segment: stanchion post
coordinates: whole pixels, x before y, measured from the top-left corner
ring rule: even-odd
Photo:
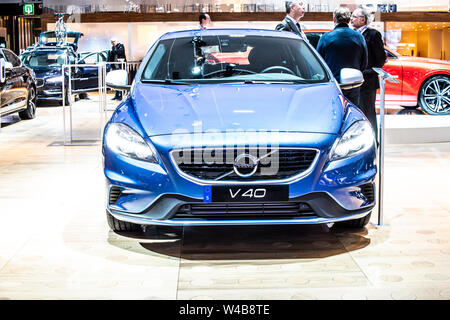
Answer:
[[[379,151],[379,192],[378,223],[379,226],[383,225],[383,218],[384,196],[384,154],[385,132],[385,128],[384,124],[385,116],[385,79],[380,76],[380,125],[379,138],[380,142]]]
[[[103,105],[102,96],[103,96],[102,92],[102,88],[101,83],[102,83],[101,79],[103,75],[101,66],[101,62],[100,64],[99,62],[97,70],[98,76],[98,92],[99,98],[98,96],[99,102],[99,112],[102,113],[103,113]]]
[[[373,68],[374,71],[378,73],[379,77],[380,87],[380,117],[379,126],[380,130],[379,135],[380,142],[379,147],[379,160],[378,171],[379,175],[378,202],[378,226],[383,226],[384,192],[384,156],[385,134],[385,82],[388,81],[394,83],[400,83],[394,77],[380,68]]]
[[[108,111],[107,100],[107,89],[106,84],[107,66],[107,62],[106,65],[105,63],[102,71],[103,73],[102,81],[103,95],[104,100],[103,104],[103,108],[106,113]]]
[[[71,145],[73,142],[73,123],[72,116],[73,118],[72,109],[72,105],[71,98],[72,90],[71,86],[72,78],[72,68],[70,67],[67,69],[69,70],[68,74],[68,92],[67,97],[68,95],[69,111],[70,112],[69,115],[70,115],[69,120],[69,124],[70,140]],[[65,100],[65,96],[63,96],[63,100]]]
[[[62,91],[63,105],[62,103],[63,109],[63,125],[64,135],[63,139],[64,145],[67,145],[66,132],[66,119],[65,100],[64,98],[65,94],[65,66],[67,65],[62,65]]]

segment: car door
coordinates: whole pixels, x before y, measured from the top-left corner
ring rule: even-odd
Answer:
[[[76,91],[81,90],[85,91],[98,88],[98,66],[90,66],[93,65],[97,65],[99,61],[98,53],[94,52],[84,57],[80,60],[78,62],[79,65],[76,76]],[[83,66],[84,64],[89,66]]]
[[[6,49],[2,49],[6,62],[5,72],[6,78],[5,85],[4,89],[2,93],[2,113],[8,113],[26,107],[26,101],[28,93],[27,85],[26,80],[22,71],[22,64],[19,58],[12,52]]]
[[[28,94],[29,74],[28,70],[17,55],[11,51],[8,51],[8,52],[7,56],[10,58],[7,58],[9,62],[13,65],[15,73],[19,79],[20,83],[20,99],[26,99],[28,98]]]
[[[2,50],[0,50],[0,117],[3,112],[2,113],[3,104],[3,100],[2,96],[6,85],[5,66],[5,59],[3,55]],[[0,120],[0,124],[1,126],[1,122]]]
[[[387,72],[396,78],[400,82],[399,84],[393,83],[387,81],[385,84],[385,100],[387,104],[394,105],[401,105],[402,99],[403,70],[402,62],[398,58],[397,56],[390,51],[386,49],[387,62],[382,69]]]

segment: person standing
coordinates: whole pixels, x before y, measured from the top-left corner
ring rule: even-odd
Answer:
[[[118,42],[117,39],[113,38],[111,40],[112,49],[109,52],[107,61],[109,62],[113,62],[111,65],[111,69],[114,70],[118,70],[123,68],[123,66],[116,62],[125,62],[126,64],[126,57],[124,45]],[[115,97],[111,100],[121,100],[122,98],[122,92],[120,91],[115,91]]]
[[[367,9],[361,8],[357,8],[353,13],[351,17],[351,23],[354,29],[361,34],[362,34],[365,39],[368,51],[368,64],[366,68],[363,72],[364,78],[364,82],[360,89],[359,106],[372,125],[377,142],[378,140],[378,129],[375,106],[377,89],[379,88],[379,83],[378,74],[371,68],[382,68],[386,62],[386,54],[381,33],[374,29],[368,27],[371,22],[371,14]]]
[[[200,29],[205,30],[210,23],[211,23],[211,19],[209,15],[205,13],[201,13],[199,16],[199,23]]]
[[[351,14],[349,9],[345,7],[339,7],[333,11],[333,20],[335,24],[334,30],[326,33],[322,36],[318,43],[317,50],[331,69],[335,78],[340,82],[340,72],[342,68],[351,68],[360,70],[361,72],[365,70],[367,66],[367,47],[363,36],[356,31],[351,29],[349,25]],[[345,97],[354,104],[358,106],[359,102],[360,87],[342,91]]]
[[[301,1],[285,1],[286,9],[287,14],[283,21],[276,26],[276,30],[292,32],[297,34],[301,36],[305,41],[309,41],[302,30],[302,28],[299,22],[303,17],[305,13],[305,4]]]

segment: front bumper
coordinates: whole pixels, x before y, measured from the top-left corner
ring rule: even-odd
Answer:
[[[62,100],[62,83],[55,83],[49,84],[44,82],[44,84],[39,87],[38,86],[37,95],[37,99],[40,100]]]
[[[354,214],[343,217],[333,218],[313,217],[315,218],[282,219],[267,219],[235,220],[231,219],[223,220],[194,220],[196,221],[188,220],[156,220],[142,216],[137,217],[132,215],[115,212],[110,212],[116,219],[136,224],[145,225],[177,226],[207,226],[230,225],[276,225],[299,224],[323,224],[334,223],[362,218],[370,214],[371,210],[369,210],[358,214]]]
[[[309,174],[289,183],[277,183],[289,185],[289,203],[299,202],[308,204],[314,211],[314,216],[309,216],[277,219],[276,215],[268,218],[260,218],[256,215],[250,219],[234,219],[232,215],[226,219],[181,219],[176,217],[179,208],[187,204],[202,204],[205,183],[193,181],[181,176],[174,167],[169,155],[171,148],[166,137],[155,137],[152,141],[159,153],[160,163],[155,164],[124,157],[113,153],[104,146],[104,171],[107,181],[107,195],[113,187],[120,190],[120,197],[111,203],[108,195],[107,211],[117,219],[143,225],[259,225],[282,224],[314,224],[331,223],[361,218],[369,214],[375,205],[375,197],[368,197],[364,194],[362,186],[372,186],[375,195],[374,181],[377,172],[375,147],[354,157],[328,162],[329,147],[336,139],[335,135],[296,133],[278,133],[276,138],[280,146],[310,147],[320,150],[320,156]],[[255,184],[264,185],[264,181],[254,181]]]
[[[233,225],[274,225],[297,224],[320,224],[333,223],[362,218],[369,214],[373,208],[374,204],[369,205],[361,209],[350,211],[343,208],[329,195],[325,193],[314,193],[293,199],[286,203],[296,203],[299,201],[310,206],[316,214],[312,216],[299,217],[293,218],[278,218],[275,216],[268,218],[259,217],[255,214],[252,218],[241,219],[243,218],[235,219],[230,213],[230,218],[224,219],[210,219],[191,217],[193,218],[176,218],[180,208],[188,204],[202,204],[203,202],[193,199],[189,199],[183,196],[171,195],[159,198],[149,209],[142,213],[138,214],[134,214],[118,211],[108,207],[107,212],[119,220],[142,225],[192,226]],[[154,218],[161,215],[163,212],[163,217],[159,219]]]

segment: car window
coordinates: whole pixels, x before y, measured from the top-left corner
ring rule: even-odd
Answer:
[[[144,75],[144,79],[164,79],[167,75],[167,68],[165,64],[167,64],[168,55],[165,55],[166,51],[173,45],[173,41],[162,41],[158,46],[152,56],[145,70]],[[163,63],[163,57],[165,57],[165,63]]]
[[[14,66],[12,67],[17,67],[21,65],[21,62],[19,58],[12,52],[8,50],[3,50],[6,60],[12,64]]]
[[[302,39],[292,38],[236,35],[218,35],[220,36],[186,37],[160,41],[155,49],[144,70],[142,80],[182,80],[203,83],[207,82],[242,81],[294,81],[309,82],[328,81],[327,73],[316,55]]]
[[[324,33],[322,32],[308,32],[306,35],[307,38],[310,44],[315,48],[317,48],[318,43],[321,37]]]
[[[104,52],[100,52],[99,55],[99,62],[106,62],[107,60],[107,54]]]
[[[395,59],[398,57],[396,56],[391,52],[389,50],[385,50],[387,58]]]
[[[93,53],[93,54],[88,55],[81,60],[83,61],[87,64],[97,64],[98,62],[98,57],[97,53]]]
[[[63,50],[56,51],[34,51],[23,55],[23,61],[26,66],[31,67],[57,67],[61,66],[66,63],[67,59],[67,52]]]

